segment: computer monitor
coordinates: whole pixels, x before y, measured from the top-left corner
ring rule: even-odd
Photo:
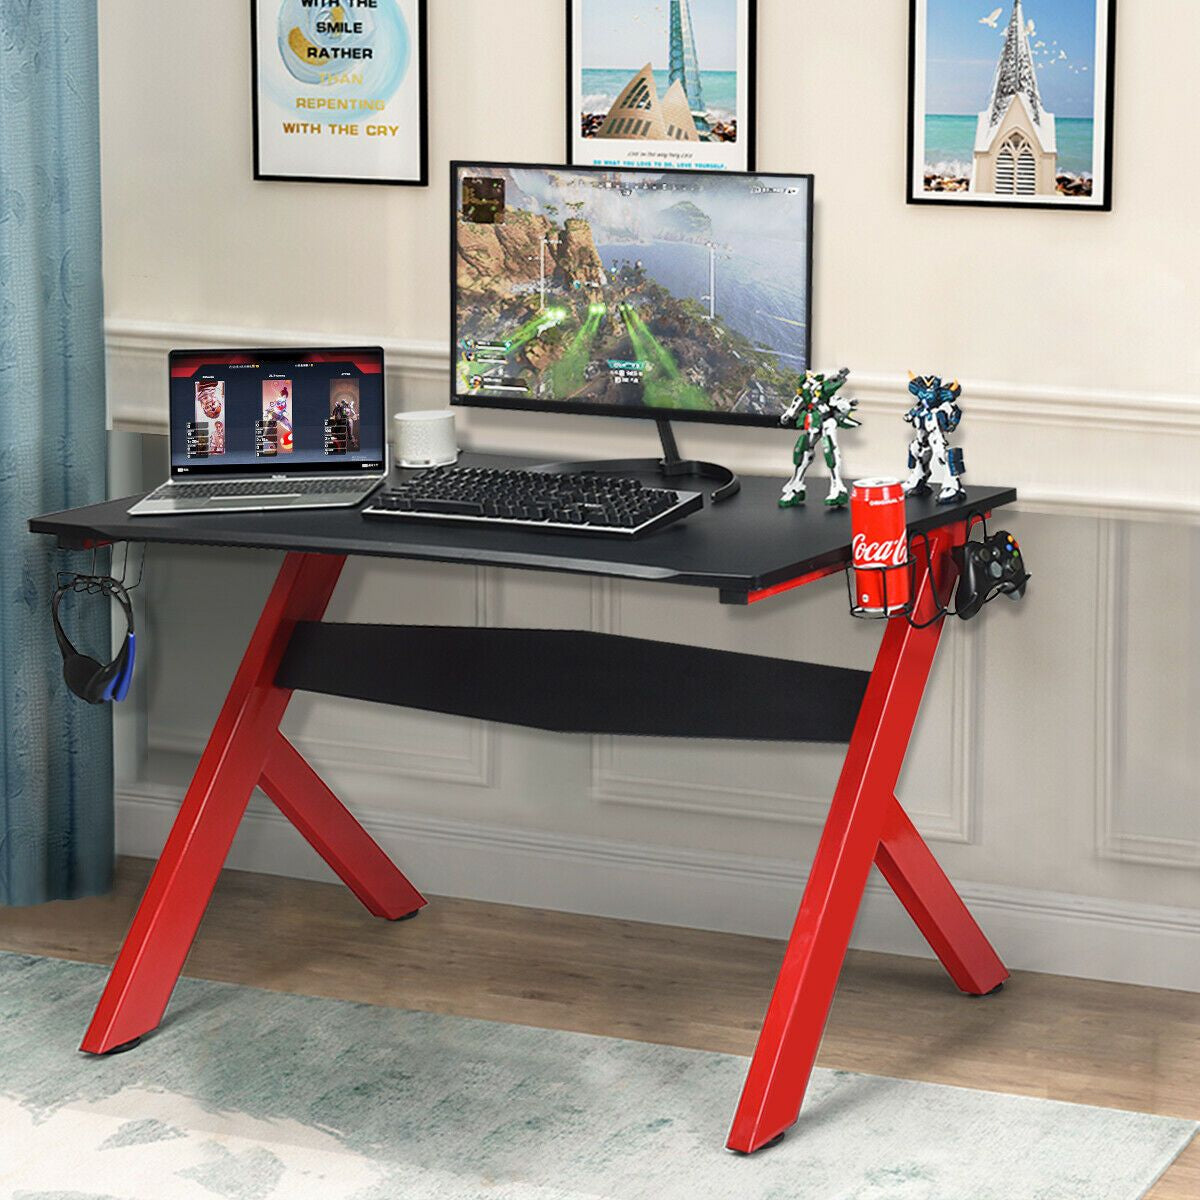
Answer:
[[[812,176],[456,162],[451,165],[452,222],[453,401],[465,405],[637,417],[663,418],[751,425],[777,425],[811,359]]]

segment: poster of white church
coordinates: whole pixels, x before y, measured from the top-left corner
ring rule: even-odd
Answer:
[[[256,179],[424,185],[428,182],[426,118],[426,0],[251,0],[254,125],[254,173]]]
[[[756,0],[568,0],[568,145],[570,162],[576,165],[731,170],[753,170]]]
[[[1005,0],[997,7],[994,0],[911,0],[908,202],[1107,210],[1111,209],[1112,99],[1116,0]]]

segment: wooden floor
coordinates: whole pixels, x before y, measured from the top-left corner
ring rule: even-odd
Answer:
[[[393,924],[372,919],[341,887],[226,871],[187,964],[187,974],[270,989],[750,1055],[782,952],[777,941],[447,899],[436,899],[413,921]],[[851,951],[819,1058],[824,1066],[1200,1119],[1200,995],[1020,973],[996,996],[977,1000],[959,995],[936,962]],[[120,866],[116,891],[103,899],[22,910],[0,909],[0,949],[107,964],[112,960],[148,876],[149,863],[127,859]],[[1153,1200],[1196,1200],[1200,1195],[1200,1140],[1192,1145],[1150,1194]]]

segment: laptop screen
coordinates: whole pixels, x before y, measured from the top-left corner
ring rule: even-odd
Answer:
[[[238,473],[295,474],[381,472],[386,468],[383,350],[376,348],[327,349],[179,350],[170,353],[170,427],[171,473],[174,478]]]

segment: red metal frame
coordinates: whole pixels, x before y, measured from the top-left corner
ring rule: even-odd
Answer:
[[[939,641],[942,619],[920,630],[901,618],[888,621],[727,1144],[746,1154],[774,1141],[797,1120],[871,865],[877,865],[961,990],[973,994],[991,993],[1007,978],[1007,972],[895,797],[895,788]],[[344,564],[344,557],[289,552],[274,585],[81,1047],[99,1055],[127,1046],[159,1024],[253,789],[260,787],[374,915],[392,919],[410,915],[426,903],[278,729],[291,693],[275,684],[276,673],[297,622],[321,620]],[[936,595],[948,596],[953,576],[952,548],[968,535],[961,521],[930,533],[930,555],[918,569],[914,621],[933,619]],[[752,596],[758,601],[830,572],[819,571]]]
[[[961,988],[978,994],[994,990],[1008,974],[896,800],[894,792],[940,637],[942,619],[920,630],[902,618],[888,621],[727,1143],[729,1149],[748,1154],[772,1142],[797,1121],[870,869],[875,861]],[[913,620],[919,624],[935,615],[934,584],[938,595],[947,596],[953,576],[952,547],[966,538],[965,524],[955,524],[930,533],[930,558],[917,571]]]
[[[292,693],[275,685],[275,676],[297,622],[321,619],[346,561],[344,556],[289,553],[273,586],[80,1049],[99,1055],[121,1048],[158,1027],[255,785],[260,785],[375,914],[401,916],[420,908],[425,901],[277,731]]]
[[[373,915],[394,921],[413,914],[427,903],[425,899],[399,871],[281,732],[277,732],[260,779],[261,788]]]

